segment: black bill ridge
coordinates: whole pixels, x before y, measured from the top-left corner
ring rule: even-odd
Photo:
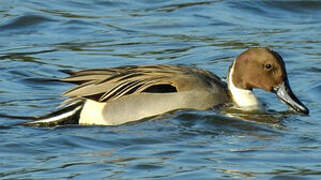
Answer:
[[[290,87],[288,80],[287,79],[281,83],[278,87],[273,88],[274,93],[275,93],[280,100],[292,108],[296,111],[307,115],[309,114],[309,110],[304,104],[300,102],[296,96],[295,96]]]

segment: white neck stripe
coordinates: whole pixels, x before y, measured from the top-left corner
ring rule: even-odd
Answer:
[[[232,79],[234,71],[234,69],[235,61],[234,61],[231,68],[230,69],[227,80],[228,82],[228,89],[230,90],[232,98],[235,104],[241,108],[247,110],[259,110],[261,109],[261,105],[260,103],[252,91],[253,90],[247,90],[239,88],[236,87],[233,82]]]

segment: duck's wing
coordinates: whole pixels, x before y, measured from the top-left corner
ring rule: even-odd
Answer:
[[[143,92],[152,93],[164,93],[185,91],[198,88],[209,88],[212,86],[220,86],[226,89],[226,85],[215,75],[207,71],[196,68],[177,65],[149,65],[147,66],[126,66],[104,69],[96,69],[80,71],[71,73],[71,76],[61,79],[63,81],[77,84],[79,85],[62,94],[63,96],[67,96],[72,99],[79,98],[88,98],[100,102],[104,102],[131,94],[139,94]]]

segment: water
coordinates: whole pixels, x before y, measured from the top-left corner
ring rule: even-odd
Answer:
[[[16,126],[22,120],[0,118],[0,175],[1,179],[157,179],[321,179],[321,173],[321,84],[320,80],[321,68],[321,1],[204,1],[188,0],[184,1],[146,0],[127,1],[81,0],[42,1],[38,0],[1,0],[0,5],[0,100],[0,113],[19,115],[40,115],[52,111],[63,99],[58,95],[73,86],[53,80],[67,76],[59,71],[65,69],[79,70],[92,68],[139,64],[186,64],[208,69],[224,78],[229,65],[237,55],[248,47],[257,46],[267,46],[277,51],[284,57],[293,91],[310,109],[310,116],[302,116],[289,113],[286,106],[280,103],[274,95],[260,91],[255,91],[271,112],[275,111],[278,123],[247,121],[227,118],[212,111],[180,111],[145,120],[141,122],[112,127],[94,126],[67,126],[40,128]]]

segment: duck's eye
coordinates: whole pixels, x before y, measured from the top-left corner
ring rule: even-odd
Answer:
[[[265,64],[265,68],[266,70],[270,70],[272,67],[272,65],[270,64]]]

